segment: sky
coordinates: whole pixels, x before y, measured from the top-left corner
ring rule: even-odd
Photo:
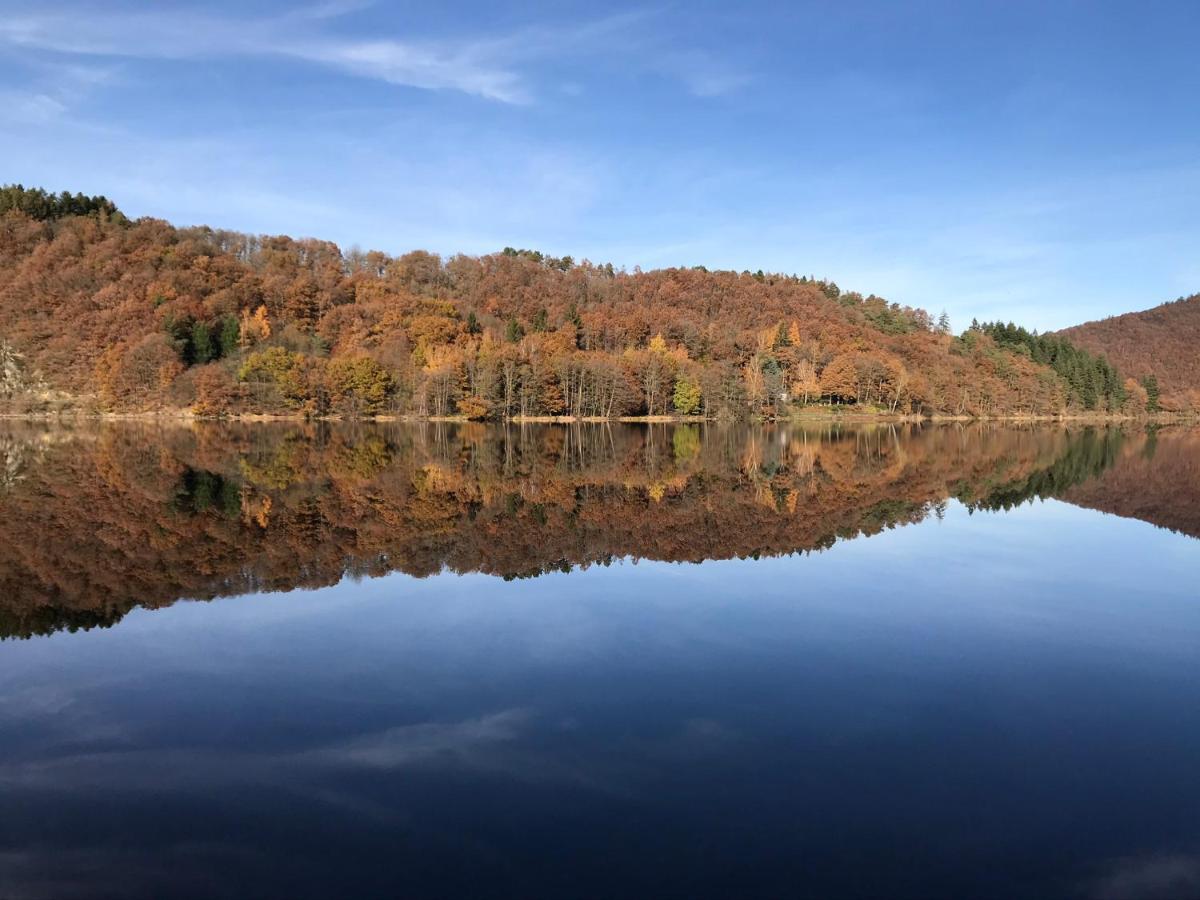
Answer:
[[[627,267],[704,266],[816,275],[848,288],[950,315],[954,326],[1000,318],[1046,330],[1149,306],[1200,290],[1200,72],[1195,59],[1200,7],[1195,1],[954,0],[618,4],[573,2],[258,2],[0,2],[0,181],[109,195],[127,214],[247,231],[327,238],[346,248],[484,253],[512,245]]]

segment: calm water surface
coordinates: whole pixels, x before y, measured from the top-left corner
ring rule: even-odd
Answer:
[[[439,426],[166,428],[130,426],[0,430],[0,632],[0,897],[626,897],[1197,898],[1200,884],[1200,431],[989,427],[824,429],[659,427],[503,428]]]

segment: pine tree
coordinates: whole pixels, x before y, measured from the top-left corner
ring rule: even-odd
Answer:
[[[209,325],[201,321],[196,321],[191,328],[190,339],[190,361],[195,364],[205,364],[215,357]]]
[[[1142,379],[1142,384],[1146,391],[1147,395],[1146,410],[1149,412],[1157,412],[1161,410],[1160,401],[1160,390],[1156,375],[1151,374],[1146,376]]]
[[[89,216],[120,223],[127,223],[126,219],[112,202],[102,195],[89,197],[79,193],[72,195],[65,190],[56,196],[40,188],[25,189],[21,184],[0,186],[0,215],[12,209],[18,210],[35,219],[42,220],[55,220],[69,216]]]
[[[222,320],[218,339],[221,357],[227,357],[233,355],[237,350],[239,345],[240,331],[238,320],[232,316],[225,316]]]

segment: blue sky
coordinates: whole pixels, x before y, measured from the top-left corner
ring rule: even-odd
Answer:
[[[110,195],[129,213],[252,231],[326,237],[346,247],[479,253],[513,245],[642,268],[681,265],[775,270],[831,277],[845,287],[950,314],[955,326],[1002,316],[1043,330],[1146,306],[1200,290],[1200,68],[1195,61],[1200,5],[1190,2],[861,2],[616,5],[589,3],[138,3],[0,2],[0,180]]]

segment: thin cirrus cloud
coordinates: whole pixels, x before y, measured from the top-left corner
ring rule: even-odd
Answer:
[[[288,58],[395,85],[424,89],[453,91],[506,104],[529,104],[536,98],[533,71],[538,64],[618,54],[626,61],[652,57],[646,52],[654,41],[640,26],[650,13],[620,13],[582,23],[559,26],[532,26],[501,35],[458,40],[375,38],[365,39],[331,32],[326,24],[358,9],[360,5],[335,4],[306,8],[271,18],[249,19],[222,18],[194,12],[168,11],[106,15],[29,13],[10,15],[0,23],[0,43],[32,51],[136,59],[196,60],[235,56]],[[648,66],[682,83],[694,96],[709,97],[727,93],[747,83],[746,75],[691,51],[668,58],[666,65]]]
[[[36,124],[43,124],[53,121],[80,104],[98,87],[116,82],[118,73],[115,67],[78,64],[52,66],[35,66],[32,78],[26,85],[18,88],[0,87],[0,104],[4,110],[4,118]]]
[[[469,42],[458,46],[390,40],[352,40],[321,33],[312,26],[325,19],[286,17],[250,21],[225,19],[197,14],[163,13],[66,17],[51,15],[12,16],[0,23],[0,42],[28,50],[116,58],[185,60],[237,56],[260,57],[289,57],[336,68],[355,75],[418,88],[455,90],[488,99],[511,103],[527,102],[528,94],[520,75],[501,60],[484,58],[483,45]]]

